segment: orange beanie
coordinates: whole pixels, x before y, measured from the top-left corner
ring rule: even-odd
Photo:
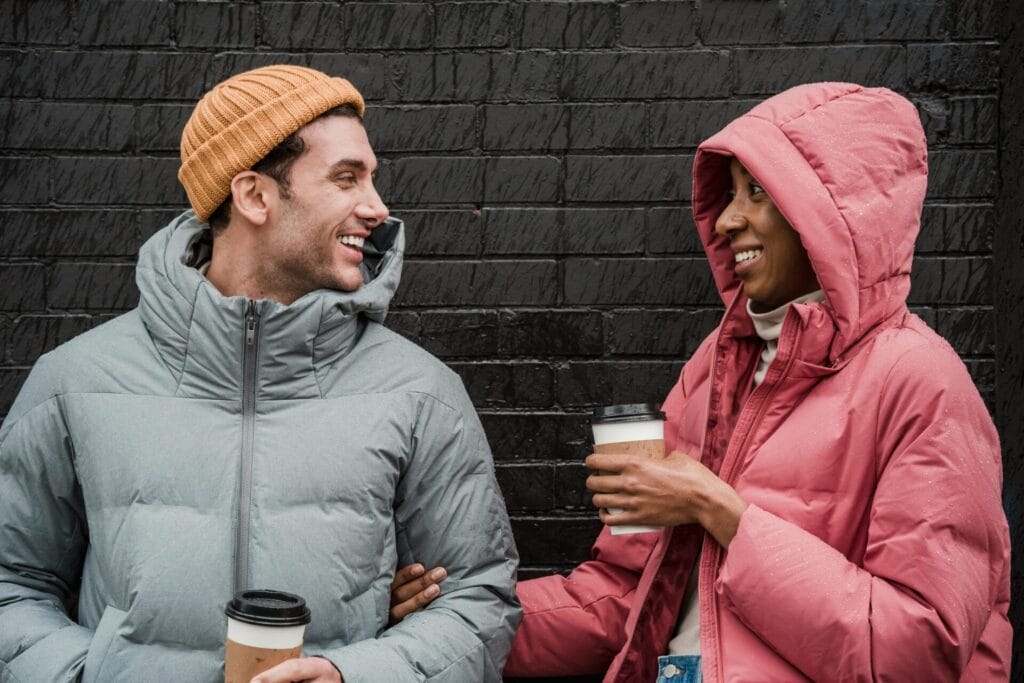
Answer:
[[[219,83],[198,102],[182,133],[180,151],[182,163],[178,175],[198,218],[204,222],[230,194],[230,185],[235,175],[252,167],[290,135],[321,114],[341,104],[353,104],[361,117],[365,111],[362,95],[346,79],[331,77],[310,68],[288,65],[273,65],[244,72]]]

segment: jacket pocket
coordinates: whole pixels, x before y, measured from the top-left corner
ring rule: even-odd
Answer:
[[[121,610],[107,606],[102,613],[87,654],[81,683],[108,683],[113,680],[112,675],[104,675],[109,652],[117,636],[117,632],[125,620],[127,613]]]

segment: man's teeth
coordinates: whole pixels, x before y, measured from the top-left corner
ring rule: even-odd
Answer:
[[[756,249],[752,250],[749,250],[737,253],[735,256],[735,263],[742,263],[754,259],[762,253],[763,249]]]
[[[365,238],[351,235],[345,235],[338,238],[339,243],[361,249],[363,247]]]

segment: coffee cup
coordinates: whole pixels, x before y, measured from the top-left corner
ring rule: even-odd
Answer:
[[[593,411],[591,419],[595,453],[603,453],[628,454],[660,459],[665,457],[664,431],[665,416],[658,404],[625,404],[605,406]],[[610,526],[611,533],[617,535],[660,531],[661,527],[633,525]],[[611,507],[607,512],[611,515],[621,514],[622,510]]]
[[[228,617],[227,635],[225,647],[225,683],[248,683],[255,676],[285,661],[301,655],[305,627],[310,621],[310,612],[302,597],[288,593],[270,590],[249,590],[237,593],[227,605],[225,611]]]

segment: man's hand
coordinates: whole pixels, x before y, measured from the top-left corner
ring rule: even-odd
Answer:
[[[396,574],[391,586],[391,607],[389,613],[389,625],[394,625],[410,614],[423,608],[437,597],[440,592],[439,583],[447,577],[445,568],[438,567],[426,572],[423,565],[416,563],[400,569]]]
[[[699,462],[680,452],[675,452],[660,460],[640,456],[611,454],[591,454],[586,461],[587,467],[601,473],[589,476],[586,482],[587,488],[594,492],[593,504],[600,509],[601,521],[609,525],[637,525],[672,526],[694,523],[700,524],[726,549],[738,529],[740,517],[748,505],[735,490]],[[610,515],[606,508],[621,508],[623,513]]]
[[[322,657],[305,657],[288,660],[262,673],[252,679],[251,683],[344,683],[344,679],[339,673],[338,669],[328,660]]]

